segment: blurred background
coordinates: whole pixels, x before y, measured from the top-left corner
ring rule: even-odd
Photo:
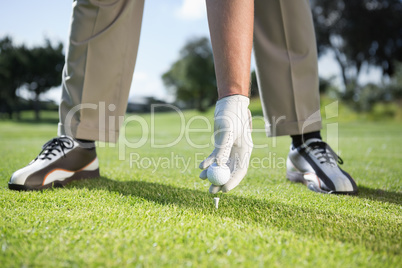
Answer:
[[[324,99],[338,99],[354,113],[376,114],[376,118],[390,118],[401,121],[402,90],[402,0],[363,0],[359,1],[333,0],[312,0],[311,5],[316,29],[319,57],[320,91]],[[196,109],[204,112],[215,103],[217,96],[205,5],[205,0],[172,0],[168,1],[146,0],[138,57],[132,84],[128,108],[128,112],[148,112],[151,103],[173,103],[184,109]],[[57,110],[60,95],[61,71],[63,67],[72,8],[72,1],[58,1],[44,0],[38,1],[16,0],[0,2],[0,118],[19,120],[23,111],[31,111],[36,120],[40,120],[42,110]],[[251,73],[252,79],[252,96],[258,99],[258,88],[255,77],[253,60]]]

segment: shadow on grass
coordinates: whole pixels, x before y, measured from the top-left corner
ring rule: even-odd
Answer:
[[[374,189],[359,185],[358,186],[358,194],[356,195],[351,195],[354,197],[358,198],[367,199],[371,201],[384,202],[393,203],[398,205],[402,205],[402,193],[398,192],[384,190],[378,189]],[[300,184],[303,188],[302,184]],[[293,182],[288,182],[291,183]]]
[[[229,194],[225,195],[221,200],[219,210],[214,209],[211,195],[203,191],[194,190],[155,183],[139,181],[116,181],[103,177],[99,179],[73,183],[70,187],[79,188],[86,188],[92,190],[104,190],[118,193],[129,196],[136,196],[148,201],[164,205],[174,205],[184,208],[190,208],[199,214],[212,214],[224,218],[231,218],[245,223],[252,222],[259,224],[297,233],[306,236],[317,237],[325,240],[329,239],[363,246],[372,251],[385,251],[392,254],[399,254],[400,248],[400,239],[401,228],[392,221],[385,219],[378,220],[378,218],[350,215],[343,213],[333,213],[327,210],[323,210],[318,207],[306,207],[284,204],[280,202],[259,200],[250,198],[239,197]]]
[[[357,197],[376,201],[394,203],[398,205],[402,205],[402,193],[395,192],[378,189],[374,189],[363,186],[358,186],[359,192],[358,196]]]

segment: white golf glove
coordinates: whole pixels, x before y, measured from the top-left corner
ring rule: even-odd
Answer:
[[[228,165],[230,169],[231,175],[229,180],[224,186],[217,186],[212,184],[209,191],[212,195],[222,190],[222,192],[227,192],[233,189],[240,183],[247,173],[253,146],[251,135],[252,124],[251,114],[248,108],[249,102],[249,98],[241,95],[234,95],[220,99],[216,104],[214,119],[214,128],[215,148],[211,154],[198,166],[203,170],[200,175],[201,179],[207,179],[207,169],[211,164],[215,162],[219,165]]]

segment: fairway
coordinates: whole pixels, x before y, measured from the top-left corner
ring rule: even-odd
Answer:
[[[293,184],[286,180],[285,160],[289,149],[290,137],[267,138],[263,132],[263,121],[255,116],[253,138],[255,146],[248,175],[239,186],[228,194],[220,195],[219,209],[215,209],[212,195],[208,194],[209,183],[198,178],[200,171],[197,166],[212,150],[211,136],[213,129],[207,129],[214,113],[211,109],[206,115],[187,110],[181,118],[176,112],[157,114],[154,119],[149,115],[129,115],[122,133],[124,137],[118,145],[99,143],[97,148],[102,178],[75,182],[63,188],[34,192],[18,192],[8,190],[7,183],[12,172],[30,162],[40,151],[41,146],[56,134],[56,124],[51,122],[36,124],[29,122],[0,121],[1,166],[0,171],[0,267],[7,267],[399,267],[402,262],[402,179],[402,124],[394,122],[378,122],[330,119],[324,121],[324,125],[338,128],[337,138],[329,132],[332,141],[337,143],[344,162],[342,167],[354,177],[360,191],[357,196],[327,195],[314,193],[301,184]],[[325,127],[323,138],[327,135]]]

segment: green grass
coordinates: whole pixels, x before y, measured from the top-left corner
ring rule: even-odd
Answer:
[[[199,179],[198,163],[211,152],[212,146],[194,150],[189,142],[201,145],[210,143],[211,132],[189,133],[190,140],[185,137],[171,148],[153,148],[150,138],[141,148],[130,149],[101,143],[98,148],[98,155],[101,162],[101,178],[73,183],[64,188],[34,192],[17,192],[8,190],[7,183],[12,172],[25,165],[39,153],[41,145],[56,134],[56,126],[50,122],[37,124],[27,120],[21,123],[0,121],[0,172],[0,267],[7,267],[195,267],[397,267],[401,265],[402,165],[402,124],[397,122],[384,122],[354,121],[351,115],[344,121],[342,109],[339,118],[325,120],[325,124],[339,124],[339,148],[345,163],[342,167],[352,174],[361,190],[358,196],[321,195],[310,191],[302,185],[289,183],[285,178],[285,160],[290,140],[287,136],[269,140],[261,131],[253,134],[254,144],[261,146],[268,143],[268,148],[255,148],[252,157],[256,163],[240,186],[228,194],[222,195],[218,211],[213,206],[213,196],[207,193],[209,184]],[[157,114],[155,120],[156,132],[154,138],[156,144],[175,140],[180,134],[180,121],[176,113]],[[123,131],[132,143],[139,141],[143,131],[134,120]],[[206,122],[198,120],[189,125],[189,120],[198,114],[189,110],[185,115],[185,123],[192,128],[206,128]],[[254,129],[263,129],[262,120],[254,120]],[[251,107],[255,114],[259,113],[258,104],[254,102]],[[150,123],[150,115],[142,115],[145,121]],[[185,169],[182,160],[189,161],[189,167]],[[152,161],[160,164],[165,166],[156,168]],[[212,120],[212,110],[205,115]],[[256,165],[262,160],[263,165]]]

